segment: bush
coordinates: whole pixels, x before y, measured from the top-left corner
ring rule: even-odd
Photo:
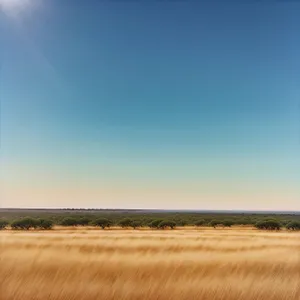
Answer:
[[[280,230],[281,226],[280,222],[276,220],[270,219],[266,220],[264,220],[258,221],[255,225],[256,228],[266,230]]]
[[[227,220],[223,220],[221,223],[221,225],[223,225],[225,227],[232,227],[230,226],[234,225],[234,221],[233,221],[229,219],[225,219]]]
[[[291,221],[289,220],[282,220],[280,221],[282,225],[282,226],[286,227]]]
[[[11,224],[12,229],[15,229],[28,230],[32,228],[35,229],[38,227],[39,223],[37,220],[29,217],[25,217],[25,218],[13,221]]]
[[[300,222],[298,221],[293,221],[289,222],[286,226],[287,229],[290,230],[300,230]]]
[[[182,219],[179,220],[175,223],[179,226],[183,226],[182,227],[186,226],[188,222],[186,220]]]
[[[220,221],[216,220],[210,220],[212,221],[208,224],[211,226],[215,228],[216,226],[220,224]]]
[[[78,219],[77,220],[77,224],[81,226],[85,226],[89,225],[90,221],[90,219],[86,217],[82,217]]]
[[[132,226],[133,220],[129,218],[125,218],[121,220],[120,220],[119,224],[118,222],[119,226],[121,226],[123,228],[130,227]]]
[[[108,228],[111,226],[111,222],[108,219],[104,218],[100,218],[96,219],[93,223],[93,225],[100,227],[103,229]]]
[[[138,220],[134,220],[133,222],[132,220],[131,227],[133,227],[135,229],[138,227],[142,227],[142,222]]]
[[[78,226],[79,224],[78,220],[76,218],[70,217],[65,217],[61,222],[60,224],[63,226]]]
[[[2,230],[6,228],[9,224],[9,222],[5,220],[1,220],[0,218],[0,230]]]
[[[164,220],[166,221],[161,221],[158,226],[159,226],[160,229],[164,229],[169,228],[174,229],[176,227],[176,223],[174,221]]]
[[[23,226],[21,224],[20,220],[14,220],[11,224],[11,228],[15,230],[20,229],[24,229],[22,228]]]
[[[236,219],[234,223],[237,225],[250,225],[254,223],[252,221],[248,219],[240,218],[241,219]]]
[[[149,224],[150,229],[151,228],[155,228],[158,229],[161,222],[165,221],[161,219],[154,219],[156,220],[152,220]]]
[[[45,230],[49,230],[53,228],[53,224],[54,225],[52,221],[48,219],[39,219],[38,222],[38,228]]]
[[[195,226],[200,227],[200,226],[204,226],[206,222],[204,219],[200,219],[195,222]]]

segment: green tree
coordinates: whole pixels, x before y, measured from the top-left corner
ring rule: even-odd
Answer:
[[[281,226],[280,222],[274,219],[268,219],[266,220],[262,220],[257,222],[255,225],[256,228],[266,230],[278,230],[282,227]]]
[[[102,228],[103,229],[108,228],[112,225],[111,224],[110,220],[109,220],[105,218],[100,218],[96,219],[93,223],[94,225]]]
[[[180,220],[176,221],[176,223],[178,226],[182,226],[183,227],[187,225],[189,223],[187,221],[183,219],[178,219]]]
[[[0,230],[2,230],[6,228],[9,224],[9,222],[5,220],[1,219],[0,220]]]
[[[149,224],[150,229],[151,228],[155,228],[158,229],[161,222],[165,220],[162,219],[154,219],[156,220],[152,220]]]
[[[19,219],[12,222],[11,225],[12,229],[20,229],[25,230],[34,229],[38,227],[38,223],[40,223],[35,219],[28,217],[24,217],[26,218]]]
[[[141,226],[143,225],[141,221],[137,220],[133,220],[131,224],[131,226],[135,229],[139,227],[143,227]]]
[[[209,223],[209,225],[215,228],[216,226],[220,224],[220,221],[214,219],[210,221],[212,222]]]
[[[206,223],[207,222],[203,219],[200,219],[195,222],[195,226],[200,227],[205,225]]]
[[[117,224],[123,228],[130,227],[132,226],[133,220],[129,218],[125,218],[121,220],[119,220],[121,221]]]
[[[290,230],[300,230],[300,222],[298,221],[293,221],[289,222],[286,226],[287,229]]]
[[[159,226],[160,229],[164,229],[169,228],[174,229],[176,227],[176,223],[174,221],[168,220],[163,220],[165,221],[161,221],[158,226]]]
[[[225,227],[232,227],[230,226],[234,225],[234,221],[233,221],[229,219],[226,219],[222,221],[221,224]]]
[[[86,217],[82,217],[78,219],[77,220],[78,225],[82,226],[86,226],[89,225],[90,221],[90,219]]]
[[[79,224],[78,225],[78,220],[76,218],[72,217],[65,217],[61,222],[60,224],[63,226],[78,226]]]
[[[49,230],[53,228],[53,224],[54,225],[52,220],[48,219],[39,219],[38,222],[38,228],[45,230]]]
[[[254,223],[250,221],[252,220],[247,219],[249,220],[242,218],[238,218],[240,219],[236,219],[234,223],[237,225],[250,225]]]

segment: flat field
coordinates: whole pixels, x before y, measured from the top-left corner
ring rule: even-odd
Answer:
[[[69,229],[57,228],[51,231],[17,231],[5,230],[0,232],[0,300],[7,300],[89,300],[116,299],[121,300],[164,299],[251,300],[255,299],[272,300],[300,300],[300,233],[283,231],[277,232],[266,232],[248,228],[215,229],[211,228],[194,229],[190,228],[171,230],[121,230],[115,229],[105,230],[86,228]]]

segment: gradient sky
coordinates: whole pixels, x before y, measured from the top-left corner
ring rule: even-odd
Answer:
[[[81,207],[116,208],[223,209],[300,210],[300,2],[244,1],[227,3],[206,1],[191,2],[185,1],[128,1],[38,0],[13,0],[10,6],[6,0],[0,0],[0,86],[1,108],[1,207]]]

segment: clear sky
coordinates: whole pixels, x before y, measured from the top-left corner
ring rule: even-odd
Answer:
[[[1,207],[80,207],[115,208],[223,209],[300,210],[300,3],[284,1],[241,1],[237,2],[194,1],[154,1],[12,0],[0,0],[0,86],[1,108]]]

